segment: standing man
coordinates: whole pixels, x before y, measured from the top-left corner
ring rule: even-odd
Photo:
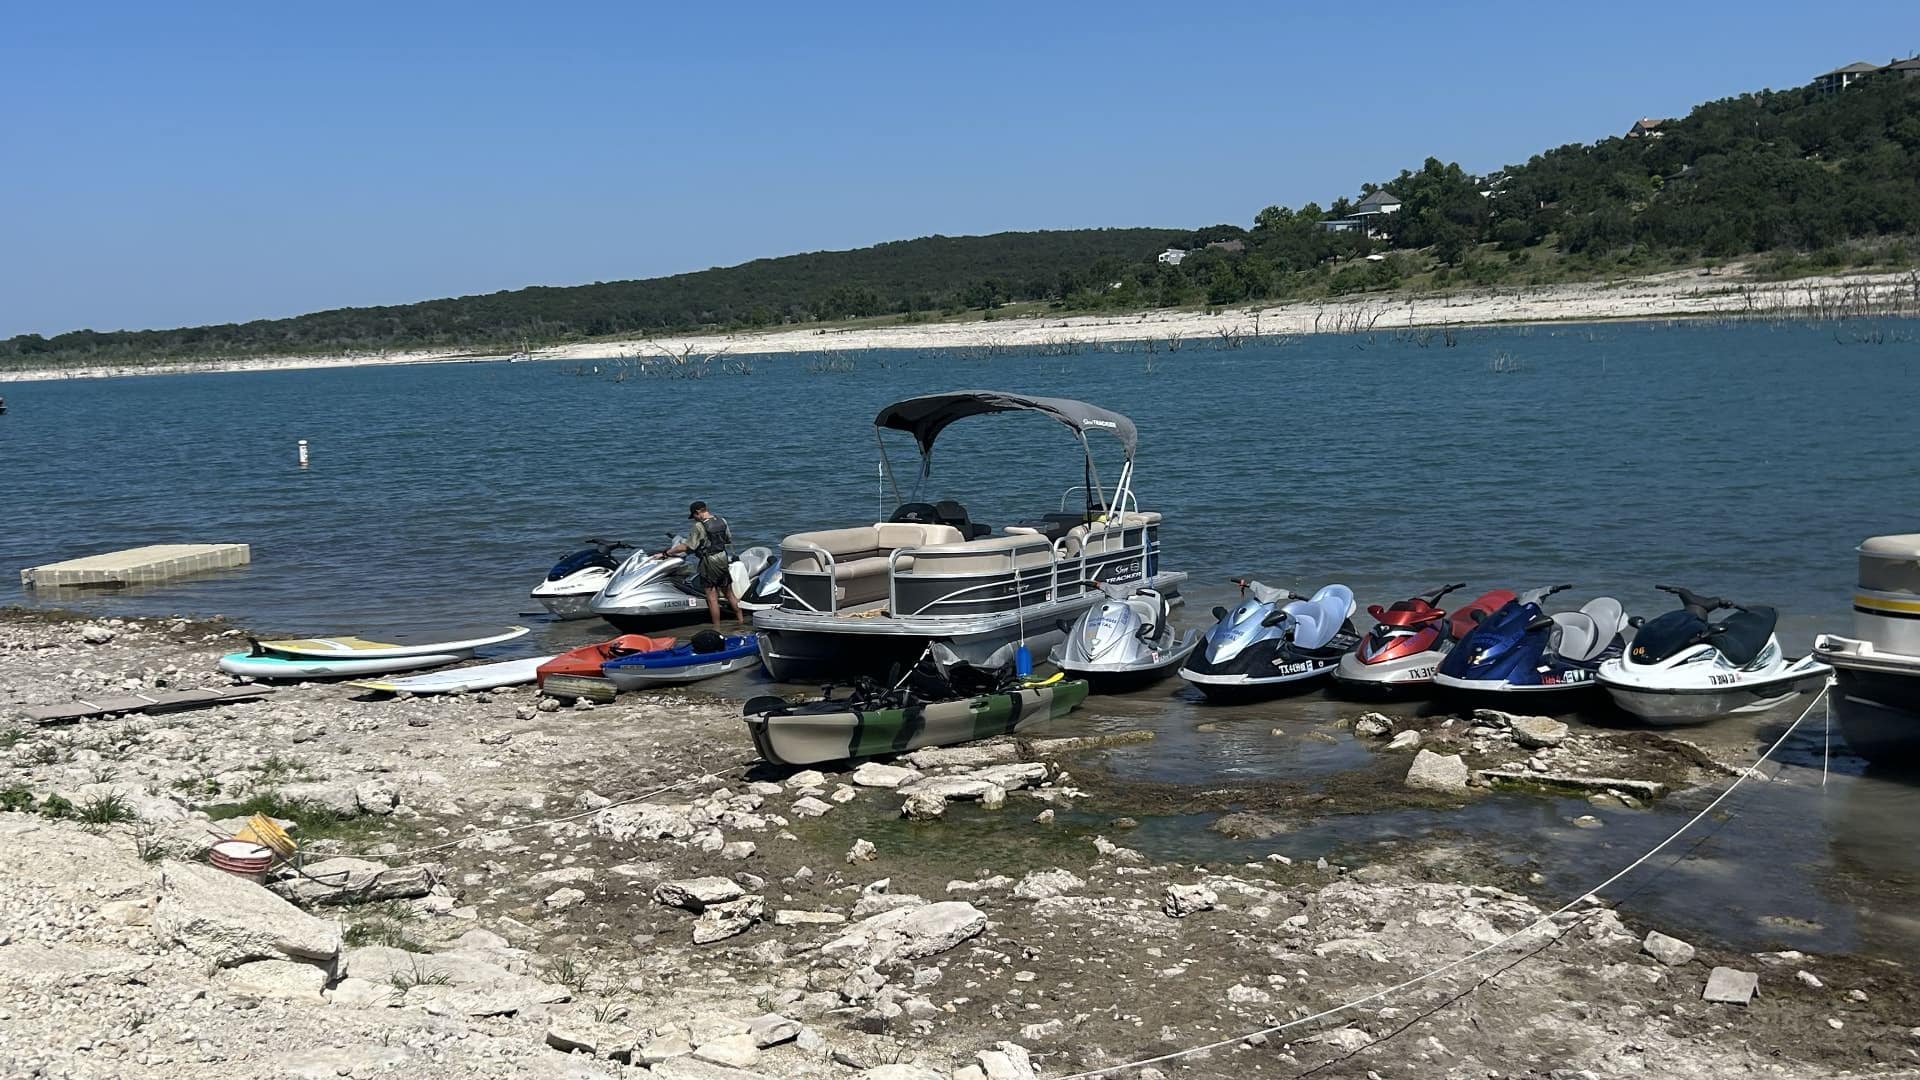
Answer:
[[[711,622],[717,628],[720,624],[719,594],[723,589],[742,629],[746,626],[745,618],[731,580],[730,528],[725,520],[711,512],[704,501],[693,501],[689,508],[689,519],[694,523],[685,542],[673,545],[662,555],[675,556],[691,552],[697,557],[696,576],[705,593]]]

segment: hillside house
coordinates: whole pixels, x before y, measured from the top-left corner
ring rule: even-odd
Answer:
[[[1664,132],[1659,130],[1668,120],[1643,117],[1634,123],[1626,134],[1627,138],[1658,138],[1663,136]]]
[[[1920,54],[1910,58],[1893,62],[1885,70],[1891,73],[1907,78],[1920,78]]]
[[[1366,218],[1397,213],[1403,204],[1400,198],[1382,189],[1366,195],[1352,210],[1348,216],[1354,218]]]
[[[1187,250],[1169,247],[1157,256],[1157,262],[1162,265],[1179,266],[1189,254]]]
[[[1883,69],[1879,66],[1863,62],[1855,62],[1833,70],[1815,77],[1813,81],[1815,88],[1824,92],[1836,92],[1845,89],[1866,76],[1874,74]]]

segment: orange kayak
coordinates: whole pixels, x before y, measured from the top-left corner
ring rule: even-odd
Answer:
[[[537,668],[536,681],[543,685],[548,675],[561,674],[579,676],[601,677],[604,662],[624,656],[673,648],[679,643],[675,638],[629,634],[602,642],[580,647],[560,655]]]

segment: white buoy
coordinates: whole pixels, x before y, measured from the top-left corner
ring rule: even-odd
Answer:
[[[304,469],[309,466],[309,455],[308,440],[302,439],[297,442],[298,454],[298,463],[300,468]]]

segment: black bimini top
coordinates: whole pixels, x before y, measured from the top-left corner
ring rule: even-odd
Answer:
[[[1122,443],[1126,456],[1131,460],[1137,447],[1137,431],[1130,418],[1074,399],[1029,396],[995,391],[956,391],[910,398],[884,407],[875,419],[875,427],[910,432],[925,455],[946,426],[958,420],[977,415],[1015,411],[1030,411],[1045,414],[1084,435],[1089,429],[1109,432]]]

